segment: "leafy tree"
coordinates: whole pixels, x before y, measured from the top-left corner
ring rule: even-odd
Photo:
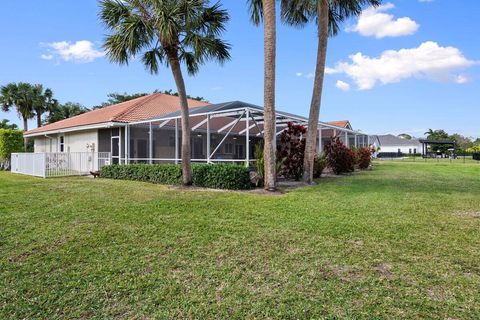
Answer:
[[[108,106],[124,102],[144,96],[148,95],[150,93],[139,93],[129,94],[125,92],[124,93],[120,93],[114,92],[115,93],[111,93],[107,94],[108,100],[104,102],[97,106],[95,106],[91,109],[99,109]]]
[[[19,127],[15,124],[14,123],[10,124],[8,119],[2,119],[0,122],[0,129],[4,129],[17,130],[18,128]]]
[[[207,101],[204,97],[198,96],[194,97],[187,94],[187,98],[193,100],[201,101],[205,102]],[[162,93],[175,96],[179,96],[178,92],[175,92],[171,89],[167,90],[164,90]]]
[[[469,138],[457,133],[450,135],[449,138],[450,139],[455,141],[457,146],[457,151],[462,152],[464,152],[469,148],[474,146],[474,142]]]
[[[275,0],[248,0],[251,15],[251,19],[254,24],[259,25],[262,21],[264,25],[264,132],[263,136],[264,140],[264,186],[266,190],[272,191],[276,191],[276,167],[275,148],[276,130],[275,107],[275,79],[276,57],[276,15]]]
[[[102,108],[108,106],[124,102],[141,97],[151,94],[149,93],[137,93],[129,94],[125,92],[123,93],[118,93],[114,92],[116,93],[111,93],[107,94],[108,100],[104,102],[99,105],[92,108],[93,110]],[[178,92],[175,92],[171,89],[162,91],[156,90],[152,93],[162,93],[175,96],[179,96]],[[207,101],[202,97],[198,96],[194,97],[187,94],[187,99],[190,99],[200,101]]]
[[[190,126],[187,96],[181,65],[185,64],[189,75],[195,75],[199,70],[200,66],[208,60],[215,60],[222,63],[230,59],[229,50],[230,46],[219,37],[225,30],[226,23],[229,19],[228,13],[222,9],[220,4],[209,5],[209,1],[193,0],[100,0],[100,19],[111,32],[105,40],[104,44],[107,54],[111,61],[121,64],[128,64],[129,60],[140,55],[145,67],[153,74],[158,74],[160,65],[165,64],[169,66],[173,75],[179,95],[181,111],[182,141],[182,177],[184,185],[190,185],[192,181],[190,158]]]
[[[23,147],[23,143],[22,139],[23,135],[21,131],[17,130],[7,129],[0,129],[0,170],[8,170],[10,167],[10,163],[11,153],[17,152],[21,151]]]
[[[449,135],[445,130],[441,129],[434,130],[432,129],[428,129],[428,131],[424,133],[427,137],[428,140],[448,140],[452,141],[455,140],[451,137]],[[428,146],[431,152],[446,154],[451,146],[449,145],[440,145],[432,144]]]
[[[411,140],[412,138],[412,136],[408,134],[404,133],[400,134],[399,133],[398,137],[408,140]]]
[[[477,145],[470,147],[466,149],[466,152],[471,153],[479,153],[480,151],[480,145]]]
[[[353,16],[357,16],[362,12],[362,8],[367,5],[378,6],[382,0],[285,0],[282,6],[282,17],[287,23],[298,26],[303,26],[310,22],[315,22],[317,25],[318,47],[313,90],[310,108],[305,154],[303,178],[307,183],[313,183],[313,177],[314,161],[316,152],[318,124],[320,111],[326,58],[328,41],[328,38],[337,35],[340,29],[340,23]]]
[[[68,102],[64,104],[56,104],[51,107],[48,115],[44,121],[45,124],[49,124],[52,123],[79,115],[84,113],[90,111],[89,109],[78,103]]]

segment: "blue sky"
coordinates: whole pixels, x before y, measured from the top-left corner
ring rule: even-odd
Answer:
[[[354,127],[368,133],[396,133],[407,132],[419,136],[428,128],[440,128],[470,136],[480,137],[480,93],[480,43],[478,39],[480,8],[479,0],[461,0],[462,5],[450,0],[386,0],[380,9],[365,11],[363,16],[345,23],[340,34],[330,40],[327,59],[328,73],[325,80],[321,116],[322,121],[349,119]],[[22,81],[42,84],[51,88],[60,102],[75,101],[90,107],[106,100],[108,92],[148,92],[158,89],[176,89],[170,71],[164,68],[159,75],[153,76],[147,73],[141,64],[134,62],[127,66],[112,65],[102,54],[101,44],[106,32],[97,19],[98,6],[95,0],[72,1],[60,0],[24,0],[4,2],[2,6],[3,17],[0,22],[3,44],[0,53],[0,84]],[[232,60],[223,66],[208,63],[195,78],[186,77],[188,94],[202,96],[213,102],[241,100],[261,105],[263,100],[263,30],[250,24],[245,0],[222,0],[223,5],[229,11],[231,18],[224,38],[232,44]],[[307,116],[311,95],[317,41],[315,27],[311,25],[301,30],[279,25],[277,57],[277,109]],[[19,120],[14,112],[0,113],[0,118],[7,118],[19,125]]]

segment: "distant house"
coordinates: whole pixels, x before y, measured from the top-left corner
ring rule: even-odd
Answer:
[[[379,148],[377,155],[379,157],[386,156],[422,154],[422,145],[420,141],[416,139],[407,139],[396,136],[391,134],[381,135],[376,136],[375,146]]]

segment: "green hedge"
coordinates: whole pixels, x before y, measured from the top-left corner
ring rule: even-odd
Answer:
[[[250,189],[251,186],[248,169],[243,166],[232,164],[192,164],[192,182],[194,186],[210,188],[239,190]],[[127,165],[114,165],[104,166],[101,170],[101,177],[115,179],[132,180],[149,182],[162,184],[177,185],[182,184],[182,171],[180,165],[168,164],[131,164]]]
[[[175,184],[181,184],[181,178],[182,174],[180,166],[171,164],[157,165],[159,164],[131,164],[127,165],[110,165],[102,167],[100,176],[104,178],[127,180],[132,180],[174,185]]]
[[[0,169],[9,169],[11,153],[22,152],[23,148],[23,132],[19,130],[5,129],[0,129]]]

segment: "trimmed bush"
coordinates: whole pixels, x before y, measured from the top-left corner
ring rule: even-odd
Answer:
[[[323,171],[327,165],[326,159],[324,156],[316,155],[314,160],[313,177],[314,179],[320,178]]]
[[[250,189],[251,187],[248,168],[233,164],[192,164],[192,181],[194,186],[210,188],[235,190]],[[141,181],[171,185],[180,185],[182,182],[182,171],[180,165],[168,164],[130,164],[128,165],[114,165],[104,166],[101,170],[101,177],[104,178]]]
[[[371,162],[371,158],[372,152],[371,154],[371,149],[364,147],[356,150],[355,153],[356,162],[359,168],[362,169],[366,169],[370,166]]]
[[[249,169],[243,166],[232,164],[192,164],[192,177],[193,185],[201,187],[220,189],[243,190],[251,188],[250,176],[249,175]]]
[[[100,177],[105,178],[126,180],[130,180],[150,182],[162,184],[171,184],[169,185],[181,184],[182,180],[181,181],[182,174],[180,166],[171,164],[130,164],[128,165],[110,165],[102,167]]]
[[[20,152],[23,150],[23,135],[22,131],[18,130],[8,129],[0,129],[0,170],[8,170],[10,167],[10,161],[11,153]]]
[[[332,139],[325,147],[325,149],[327,164],[332,170],[336,174],[348,173],[354,171],[355,158],[352,150],[345,146],[341,140],[337,137]]]

